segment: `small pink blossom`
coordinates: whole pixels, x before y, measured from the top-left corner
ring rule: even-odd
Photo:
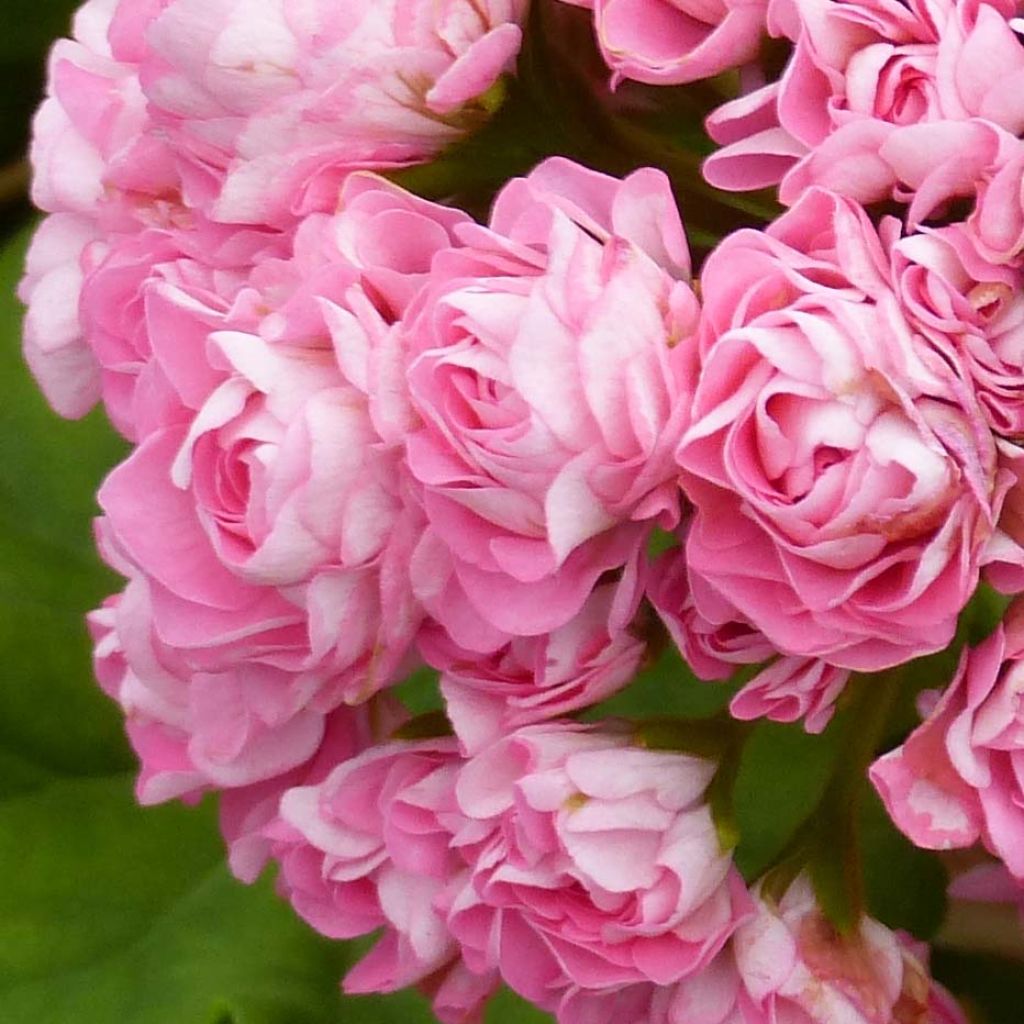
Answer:
[[[232,223],[281,224],[314,210],[330,211],[343,178],[353,170],[425,162],[487,118],[487,104],[481,99],[502,75],[513,68],[521,41],[527,0],[360,0],[343,5],[318,0],[299,6],[280,0],[253,5],[242,0],[162,0],[145,29],[138,71],[158,135],[168,137],[176,150],[190,205],[207,211],[213,219]],[[131,37],[134,50],[143,34],[137,29]]]
[[[966,848],[979,840],[1019,879],[1024,879],[1024,792],[1020,782],[1024,768],[1024,668],[1020,659],[1024,649],[1020,605],[1015,605],[995,632],[975,649],[965,651],[955,678],[923,721],[902,746],[880,758],[871,769],[871,777],[896,825],[918,845],[930,849]]]
[[[815,190],[764,233],[739,232],[721,244],[704,268],[703,368],[693,407],[694,421],[678,450],[686,491],[697,510],[685,545],[691,578],[701,577],[785,654],[818,658],[842,668],[877,670],[943,647],[952,639],[956,618],[977,585],[981,567],[997,555],[988,549],[1011,477],[998,469],[995,444],[979,410],[945,363],[918,345],[887,282],[887,257],[873,225],[855,204]]]
[[[317,659],[310,651],[303,618],[281,602],[274,617],[266,609],[252,608],[244,624],[226,614],[182,605],[169,594],[137,576],[124,591],[89,617],[95,644],[96,673],[104,689],[120,705],[126,716],[128,736],[142,764],[136,790],[141,803],[150,804],[178,797],[190,797],[210,788],[240,788],[283,776],[310,761],[321,747],[329,719],[341,702],[346,676],[326,659]],[[154,629],[154,605],[161,614],[166,640]]]
[[[732,699],[729,712],[740,721],[763,717],[780,722],[803,720],[807,731],[814,733],[824,730],[831,718],[836,700],[844,688],[850,672],[812,658],[780,656],[773,644],[699,575],[688,580],[685,550],[673,549],[660,557],[652,570],[648,594],[689,667],[703,680],[727,680],[740,666],[767,663]]]
[[[891,198],[908,202],[920,187],[901,152],[911,150],[927,168],[928,185],[951,194],[971,196],[985,183],[979,142],[953,150],[949,161],[936,157],[957,134],[965,139],[994,129],[1009,141],[1024,129],[1024,106],[1011,82],[1024,81],[1024,46],[1013,24],[1017,6],[1002,0],[942,0],[938,3],[912,3],[897,7],[875,0],[821,4],[813,0],[796,0],[773,8],[772,31],[792,38],[796,48],[781,79],[723,106],[710,117],[707,129],[725,148],[708,159],[705,171],[710,182],[729,189],[759,188],[780,182],[781,201],[791,205],[808,188],[818,184],[865,203]]]
[[[746,889],[722,848],[703,794],[715,771],[714,763],[682,754],[631,747],[628,735],[609,734],[563,723],[525,728],[480,753],[463,767],[455,787],[459,808],[474,826],[459,842],[472,869],[466,884],[451,889],[446,897],[449,924],[470,969],[480,973],[497,967],[506,983],[540,1008],[553,1011],[564,1021],[599,1019],[571,1011],[573,1002],[598,1001],[632,985],[671,986],[705,971],[747,911]]]
[[[763,0],[631,0],[564,0],[569,3],[593,10],[596,34],[603,56],[614,74],[613,81],[627,79],[658,85],[682,84],[712,77],[753,60],[756,56],[764,36],[767,3]]]
[[[597,586],[574,620],[544,636],[517,637],[490,655],[460,649],[442,632],[436,630],[420,637],[420,651],[429,664],[442,671],[440,686],[454,730],[468,755],[474,755],[518,727],[550,719],[597,703],[632,682],[647,649],[642,639],[629,626],[637,601],[629,601],[626,608],[616,608],[622,597],[621,588],[609,583]]]
[[[840,934],[817,905],[809,881],[802,875],[777,903],[759,893],[754,917],[739,928],[734,940],[735,956],[746,991],[771,1021],[805,1021],[809,1024],[923,1024],[966,1024],[966,1018],[947,993],[930,978],[922,952],[910,939],[891,931],[873,919],[865,918],[848,934]]]
[[[563,626],[578,614],[600,575],[634,562],[654,520],[671,525],[680,514],[672,450],[685,424],[691,391],[697,304],[690,286],[688,248],[667,180],[660,172],[646,168],[619,182],[556,157],[506,186],[496,201],[489,226],[456,228],[462,247],[437,255],[427,288],[404,321],[411,401],[423,424],[406,439],[407,462],[419,485],[430,530],[416,561],[428,567],[420,596],[463,647],[491,651],[507,636],[537,636]],[[463,628],[453,621],[463,608]]]
[[[438,988],[435,976],[447,971],[436,995],[447,1020],[462,1020],[494,990],[496,978],[492,971],[473,975],[458,964],[459,949],[436,905],[443,889],[465,869],[451,838],[463,827],[464,819],[455,802],[454,787],[461,760],[453,739],[384,744],[338,765],[320,784],[289,789],[280,800],[280,819],[266,828],[281,868],[278,885],[300,915],[324,935],[333,938],[350,938],[385,929],[372,951],[349,972],[343,987],[350,993],[387,992],[426,981]]]

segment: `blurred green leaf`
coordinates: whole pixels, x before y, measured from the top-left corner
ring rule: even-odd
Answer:
[[[733,796],[733,809],[740,836],[736,857],[737,865],[748,880],[755,880],[776,860],[821,800],[833,771],[842,731],[837,721],[820,736],[807,735],[799,724],[785,725],[764,721],[756,726],[744,747]]]
[[[133,802],[129,777],[114,776],[103,779],[64,779],[0,804],[0,872],[16,882],[0,891],[0,1018],[7,1024],[191,1024],[226,1018],[240,1024],[287,1024],[341,1020],[337,980],[344,966],[340,947],[320,940],[263,884],[250,892],[228,876],[210,805],[199,810],[173,806],[141,810]]]
[[[936,854],[916,847],[894,827],[878,797],[871,789],[862,801],[859,828],[867,907],[869,913],[890,927],[905,930],[924,940],[931,939],[942,925],[946,910],[947,872]]]
[[[1024,966],[1020,961],[986,954],[972,954],[940,949],[933,954],[932,967],[935,976],[946,985],[961,1002],[974,1024],[1020,1024],[1024,1011]]]

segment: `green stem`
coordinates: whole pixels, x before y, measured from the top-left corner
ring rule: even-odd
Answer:
[[[820,905],[840,933],[849,934],[859,925],[865,910],[864,876],[858,823],[862,804],[867,788],[866,773],[884,740],[904,673],[901,667],[877,675],[857,677],[849,684],[856,689],[847,713],[845,740],[836,761],[837,767],[816,808],[795,836],[775,867],[765,877],[765,891],[768,896],[778,899],[802,870],[809,872]]]

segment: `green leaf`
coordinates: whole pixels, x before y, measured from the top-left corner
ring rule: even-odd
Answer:
[[[340,947],[317,938],[264,883],[251,892],[228,876],[211,806],[199,809],[171,806],[142,810],[133,803],[130,778],[114,776],[104,779],[65,779],[0,804],[0,871],[15,883],[0,891],[0,1018],[7,1024],[190,1024],[229,1018],[237,1024],[329,1023],[341,1018],[337,980],[344,966]]]
[[[745,878],[753,881],[775,862],[819,803],[830,781],[839,747],[842,730],[837,721],[820,736],[809,736],[799,724],[785,725],[764,721],[755,727],[743,750],[733,798],[733,810],[740,837],[735,859]]]

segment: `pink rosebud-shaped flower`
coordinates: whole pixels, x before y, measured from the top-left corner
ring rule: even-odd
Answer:
[[[874,228],[859,206],[815,190],[765,233],[740,232],[725,241],[707,262],[702,281],[706,305],[703,324],[704,365],[694,403],[694,421],[677,452],[696,514],[686,542],[691,578],[702,577],[785,654],[814,657],[844,668],[877,670],[946,646],[986,560],[1009,477],[997,471],[995,444],[977,406],[944,365],[932,365],[934,354],[920,349],[886,281],[886,258]]]
[[[435,257],[428,288],[406,318],[404,330],[410,350],[409,387],[422,427],[407,439],[407,456],[431,529],[419,561],[430,561],[435,596],[451,577],[481,622],[507,636],[537,636],[558,628],[576,617],[599,577],[633,560],[654,520],[672,525],[678,517],[679,499],[672,453],[688,414],[697,305],[689,283],[689,254],[668,183],[662,173],[646,168],[619,182],[556,157],[506,186],[496,202],[489,227],[456,228],[463,247]],[[491,636],[477,640],[465,629],[458,637],[459,645],[489,651],[505,641]],[[447,628],[457,603],[445,600],[433,612]]]
[[[283,223],[295,215],[333,208],[340,180],[353,169],[397,166],[425,161],[476,125],[487,112],[486,95],[502,74],[512,68],[520,45],[527,0],[359,0],[342,5],[324,0],[298,5],[282,0],[268,0],[255,8],[246,0],[163,0],[147,28],[140,72],[153,119],[184,158],[182,172],[191,204],[207,209],[216,220],[240,223]]]
[[[826,186],[865,203],[893,196],[906,202],[908,185],[886,150],[893,141],[909,131],[923,160],[935,165],[928,139],[940,141],[954,122],[975,121],[1017,136],[1024,128],[1024,104],[1010,83],[1024,79],[1024,46],[1013,25],[1017,6],[1004,0],[946,0],[897,6],[874,0],[820,3],[815,0],[798,0],[774,8],[773,29],[794,39],[797,47],[780,81],[722,107],[709,119],[709,132],[726,147],[707,161],[708,180],[725,188],[758,188],[781,180],[780,198],[790,204],[810,185]],[[950,165],[946,172],[961,175],[976,162],[961,150],[958,169]],[[974,173],[972,190],[981,184],[981,177]]]
[[[25,357],[47,398],[59,413],[72,418],[84,415],[101,395],[100,371],[83,334],[79,313],[79,295],[86,271],[83,256],[92,243],[150,227],[177,227],[190,220],[180,206],[173,160],[164,143],[147,137],[145,103],[134,67],[113,58],[107,36],[114,6],[104,0],[89,0],[75,16],[73,40],[61,40],[54,46],[49,63],[48,95],[34,120],[31,153],[33,172],[32,194],[35,204],[52,215],[43,222],[33,241],[19,295],[29,307],[24,334]]]
[[[684,549],[673,549],[660,557],[652,570],[648,595],[694,674],[705,680],[722,680],[731,677],[740,666],[769,662],[733,699],[729,708],[734,717],[743,720],[764,717],[785,723],[803,719],[808,732],[822,732],[831,718],[835,702],[848,680],[849,672],[807,657],[780,657],[776,648],[703,578],[695,575],[692,589],[688,576]]]
[[[102,686],[126,713],[128,735],[142,765],[136,791],[142,804],[197,794],[207,788],[236,788],[279,777],[311,760],[323,741],[327,713],[340,702],[332,692],[340,686],[329,665],[316,665],[305,644],[301,616],[260,620],[252,608],[247,625],[209,636],[211,623],[191,622],[191,646],[162,639],[154,629],[154,604],[168,598],[136,577],[123,592],[89,617],[95,643],[96,672]],[[164,610],[165,627],[181,627]]]
[[[940,229],[924,229],[899,241],[892,251],[894,289],[911,324],[933,345],[959,367],[972,384],[992,429],[1003,436],[1024,436],[1024,276],[1019,270],[990,262],[980,255],[971,230],[961,223]]]
[[[279,235],[251,230],[238,231],[199,221],[189,232],[152,229],[95,241],[81,255],[83,279],[78,305],[83,340],[99,371],[102,399],[106,412],[118,429],[131,440],[140,441],[155,430],[188,420],[221,374],[207,360],[206,341],[210,332],[229,327],[253,329],[260,314],[246,298],[249,275],[260,261],[284,255],[284,239]]]
[[[459,808],[476,826],[458,841],[472,867],[468,883],[449,888],[449,926],[462,944],[467,966],[479,972],[497,968],[508,985],[541,1008],[556,1012],[578,994],[610,995],[632,984],[672,985],[707,968],[747,910],[747,891],[720,844],[715,824],[702,796],[717,767],[711,762],[687,755],[632,747],[628,735],[604,733],[563,722],[525,728],[477,755],[461,770],[456,789]]]
[[[403,494],[399,448],[384,444],[374,424],[366,394],[342,375],[332,351],[273,347],[255,335],[222,332],[210,337],[212,359],[228,370],[228,377],[211,393],[192,422],[154,432],[110,476],[99,492],[113,535],[130,562],[178,600],[195,607],[197,633],[205,616],[232,617],[238,624],[224,629],[260,629],[265,618],[303,626],[311,661],[330,660],[336,679],[348,678],[339,695],[349,702],[360,701],[393,679],[402,666],[420,617],[409,587],[407,561],[415,539],[415,511]],[[176,609],[171,613],[190,647],[188,617]],[[157,624],[165,623],[161,608],[156,609]]]
[[[770,642],[700,577],[690,580],[684,548],[674,548],[661,555],[651,569],[647,595],[668,630],[685,661],[700,680],[724,680],[734,674],[739,666],[755,664],[771,659],[777,652]]]
[[[802,721],[807,732],[814,734],[822,732],[830,722],[835,710],[835,704],[849,680],[850,672],[820,660],[802,657],[780,657],[756,675],[730,702],[730,712],[736,719],[749,720],[763,717],[772,721],[785,723]]]
[[[437,629],[420,638],[420,650],[426,661],[442,672],[440,684],[449,717],[466,753],[473,755],[520,726],[550,719],[598,703],[631,682],[645,654],[645,643],[628,624],[636,610],[636,601],[629,601],[627,609],[615,608],[622,600],[621,588],[613,584],[601,584],[593,592],[578,615],[567,624],[543,636],[516,638],[489,655],[463,650]]]
[[[387,992],[421,982],[456,965],[459,949],[436,905],[441,892],[465,867],[451,840],[466,822],[453,797],[457,772],[462,763],[454,739],[380,745],[337,766],[320,784],[293,788],[281,798],[280,819],[266,829],[281,867],[279,886],[301,916],[320,932],[332,938],[349,938],[385,929],[375,948],[348,974],[344,985],[347,992]],[[459,969],[442,984],[442,1003],[477,1003],[493,989],[494,974],[472,975]],[[452,991],[461,985],[463,999]]]
[[[802,875],[777,903],[758,893],[756,914],[737,931],[734,942],[736,960],[747,992],[772,1021],[797,1021],[820,1024],[966,1024],[966,1018],[946,992],[929,978],[922,948],[868,917],[846,935],[837,931],[817,905],[809,881]]]
[[[269,826],[277,820],[281,795],[292,787],[318,785],[340,764],[388,737],[410,717],[399,701],[383,693],[369,702],[356,708],[340,707],[327,715],[321,744],[310,760],[283,774],[251,785],[226,789],[219,795],[220,829],[228,848],[228,863],[235,876],[248,884],[255,881],[272,855],[272,840],[267,833]]]
[[[977,648],[965,652],[954,680],[936,702],[927,717],[902,746],[880,758],[871,768],[871,777],[895,823],[919,846],[932,849],[964,848],[981,839],[1018,879],[1024,880],[1024,700],[1024,625],[1021,604],[1012,607],[1003,624]]]
[[[708,78],[751,61],[757,54],[764,34],[767,3],[762,0],[601,0],[565,0],[570,3],[593,10],[597,37],[604,57],[614,74],[614,80],[628,79],[658,85],[682,84]]]
[[[628,1020],[632,1024],[774,1024],[763,1010],[755,1004],[743,987],[730,944],[699,972],[672,985],[635,984],[602,991],[579,988],[567,995],[558,1010],[558,1024],[617,1024]]]

